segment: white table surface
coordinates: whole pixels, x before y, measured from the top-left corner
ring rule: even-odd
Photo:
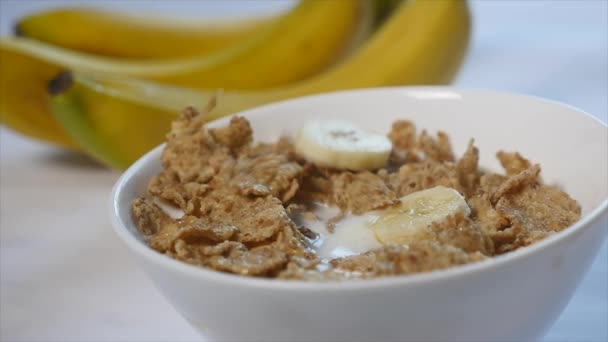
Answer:
[[[71,155],[20,136],[0,128],[0,341],[194,341],[199,337],[172,308],[136,266],[125,248],[113,234],[108,219],[108,194],[119,174],[103,168],[83,157]],[[564,102],[586,110],[606,122],[608,110],[608,36],[608,3],[604,1],[477,1],[472,4],[475,23],[474,39],[468,60],[455,85],[463,87],[500,89],[542,96]],[[561,317],[545,337],[545,341],[608,341],[607,281],[608,253],[605,244],[594,264]],[[96,1],[99,5],[136,10],[140,8],[189,16],[199,13],[210,15],[245,14],[256,11],[272,11],[289,6],[291,2],[209,1],[142,2],[143,1]],[[5,35],[16,18],[29,11],[75,1],[14,1],[0,0],[0,32]]]

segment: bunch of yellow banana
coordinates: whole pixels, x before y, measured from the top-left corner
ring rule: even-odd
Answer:
[[[225,89],[213,114],[217,117],[281,99],[341,89],[406,84],[429,84],[450,82],[462,62],[470,34],[470,18],[466,2],[458,0],[381,0],[377,1],[359,0],[323,1],[305,0],[282,15],[247,21],[234,27],[221,25],[198,33],[164,23],[156,26],[151,22],[130,26],[126,17],[83,11],[58,11],[26,18],[17,26],[20,37],[0,40],[0,120],[8,126],[25,134],[65,146],[80,148],[111,167],[124,168],[149,149],[162,141],[172,119],[187,105],[201,106],[220,88]],[[124,31],[125,37],[104,46],[87,41],[82,35],[91,30],[100,31],[109,26]],[[77,36],[62,36],[60,30],[44,30],[45,25],[53,26],[60,19],[69,26],[84,27]],[[159,40],[146,39],[146,32],[158,32]],[[148,46],[164,44],[169,50]],[[86,27],[79,15],[87,16]]]
[[[197,22],[145,15],[130,15],[92,8],[63,8],[40,13],[23,18],[15,27],[15,34],[70,49],[104,56],[140,59],[151,59],[181,57],[214,52],[228,47],[246,38],[252,37],[279,19],[275,17],[262,17],[236,21],[211,21]]]

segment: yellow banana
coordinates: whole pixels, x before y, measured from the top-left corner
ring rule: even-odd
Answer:
[[[289,13],[278,19],[276,23],[246,42],[210,55],[158,61],[138,61],[96,56],[75,52],[36,41],[20,38],[3,40],[2,44],[8,48],[22,51],[23,53],[35,55],[66,68],[82,71],[135,77],[165,83],[200,88],[254,89],[277,86],[293,82],[311,76],[334,62],[348,46],[349,38],[355,37],[368,2],[364,0],[342,0],[338,1],[303,1]],[[366,23],[371,27],[371,20]]]
[[[344,61],[318,76],[289,86],[263,91],[237,92],[226,92],[220,97],[218,106],[213,113],[215,117],[274,101],[292,97],[340,89],[378,86],[383,85],[447,83],[453,78],[465,54],[470,32],[470,17],[466,1],[447,1],[409,0],[402,4],[381,28],[358,50]],[[203,106],[213,92],[164,86],[143,81],[106,77],[97,75],[92,77],[77,73],[71,78],[69,73],[63,73],[51,83],[53,113],[82,148],[104,163],[117,168],[124,168],[149,149],[162,141],[171,121],[183,107],[189,104]]]
[[[53,117],[49,110],[47,84],[62,68],[52,63],[49,63],[34,56],[7,49],[0,43],[0,123],[4,124],[14,130],[26,135],[58,145],[69,148],[76,148],[77,146]]]
[[[206,82],[217,82],[217,86],[243,85],[250,81],[249,85],[275,84],[279,79],[299,78],[324,66],[335,58],[350,51],[368,37],[373,26],[373,10],[365,0],[343,1],[307,1],[278,20],[252,43],[241,44],[224,52],[196,60],[181,60],[181,64],[176,62],[157,63],[143,62],[121,62],[114,59],[93,56],[50,46],[46,44],[22,38],[0,40],[0,122],[24,134],[67,147],[75,147],[71,140],[59,126],[48,110],[48,97],[45,84],[61,70],[68,69],[95,73],[135,75],[140,76],[147,70],[165,71],[165,82],[170,78],[182,79],[188,77],[194,80],[199,77]],[[311,43],[307,47],[309,53],[302,54],[298,44]],[[202,65],[205,69],[195,69],[191,75],[185,74],[188,68]],[[222,73],[228,66],[232,66],[229,72]],[[330,20],[338,25],[327,24]],[[324,34],[317,37],[320,29]],[[268,71],[279,68],[280,72]],[[218,67],[211,71],[210,66]],[[390,7],[383,3],[384,8]]]
[[[66,8],[47,11],[28,16],[19,21],[14,29],[17,35],[65,48],[93,54],[126,58],[155,59],[200,55],[218,51],[251,38],[274,23],[278,19],[270,16],[244,20],[222,21],[213,20],[202,23],[182,20],[170,20],[160,17],[137,15],[128,15],[106,10],[86,8]]]

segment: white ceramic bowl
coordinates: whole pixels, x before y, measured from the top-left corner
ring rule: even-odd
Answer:
[[[387,132],[393,120],[404,118],[412,120],[421,128],[448,131],[457,155],[464,151],[469,138],[474,137],[481,152],[481,166],[499,170],[494,154],[498,149],[515,150],[543,166],[543,177],[546,182],[558,184],[582,204],[583,218],[573,226],[535,245],[483,262],[425,274],[360,281],[320,283],[256,279],[221,273],[193,266],[171,259],[148,248],[142,240],[131,217],[130,206],[133,199],[144,192],[145,183],[160,170],[161,146],[148,153],[126,171],[115,186],[112,197],[112,214],[115,230],[169,301],[208,340],[311,341],[521,341],[539,338],[561,313],[594,258],[606,235],[608,198],[608,131],[605,124],[574,108],[537,98],[484,91],[464,91],[443,87],[417,87],[413,88],[383,88],[341,92],[302,98],[269,105],[240,113],[252,122],[257,140],[271,141],[286,133],[294,133],[305,121],[315,118],[344,118],[371,129]],[[211,123],[216,126],[227,124],[229,117]]]

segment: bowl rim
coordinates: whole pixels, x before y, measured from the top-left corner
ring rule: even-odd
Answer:
[[[202,281],[216,282],[226,286],[235,286],[290,291],[331,291],[358,290],[399,286],[423,286],[431,282],[442,281],[470,276],[477,273],[486,272],[491,269],[511,264],[519,260],[539,253],[544,249],[582,231],[587,227],[608,214],[608,197],[573,225],[534,244],[505,254],[494,256],[483,261],[427,272],[408,275],[383,277],[359,280],[333,281],[307,281],[249,277],[235,274],[226,273],[189,264],[169,257],[154,250],[138,239],[123,223],[119,214],[120,204],[117,199],[127,183],[147,164],[151,158],[161,153],[166,143],[162,143],[142,156],[123,173],[113,187],[110,198],[110,213],[113,229],[131,251],[171,272],[179,272]],[[257,115],[272,107],[309,100],[313,98],[338,96],[347,93],[364,93],[390,91],[404,91],[427,92],[445,91],[466,94],[504,96],[519,98],[560,106],[592,120],[607,129],[608,125],[596,117],[576,107],[556,101],[536,96],[492,90],[443,86],[396,86],[343,90],[299,97],[276,102],[253,108],[216,119],[210,122],[227,121],[234,115]]]

